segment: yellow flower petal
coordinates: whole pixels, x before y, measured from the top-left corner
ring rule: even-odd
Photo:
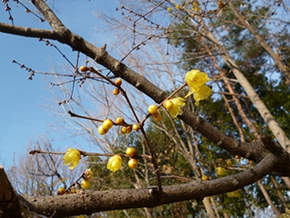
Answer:
[[[185,100],[184,98],[178,97],[176,98],[170,99],[170,100],[173,104],[168,110],[172,117],[173,116],[175,119],[178,115],[182,115],[183,114],[182,107],[186,105]]]
[[[207,99],[212,93],[211,87],[210,89],[208,86],[204,85],[200,87],[199,91],[195,92],[193,92],[193,95],[195,100],[195,104],[196,106],[199,105],[199,101]]]
[[[107,169],[108,169],[114,172],[120,169],[122,164],[122,159],[120,155],[116,155],[112,156],[109,160],[107,165]]]
[[[240,193],[239,189],[231,192],[228,192],[227,195],[229,197],[240,197],[241,194]]]
[[[73,148],[69,148],[64,156],[63,159],[65,165],[70,165],[69,168],[71,170],[77,166],[79,162],[81,155],[79,150]]]
[[[200,87],[204,85],[207,82],[211,80],[206,73],[202,72],[201,72],[198,70],[192,70],[186,73],[185,80],[190,90],[188,94],[184,97],[186,98],[191,94],[194,92],[195,92],[199,91]]]
[[[200,7],[199,8],[200,4],[198,1],[194,1],[192,4],[192,10],[196,12],[199,12],[201,8]]]

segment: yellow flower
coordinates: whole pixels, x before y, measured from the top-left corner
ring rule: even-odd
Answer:
[[[107,169],[108,169],[114,172],[120,169],[121,168],[122,160],[121,156],[119,155],[116,155],[112,156],[109,160],[107,165]]]
[[[194,1],[192,4],[192,10],[196,12],[199,12],[201,8],[200,7],[199,8],[200,4],[198,1]]]
[[[69,168],[71,170],[77,166],[81,157],[81,154],[79,150],[73,148],[69,148],[64,156],[63,159],[65,165],[70,165]]]
[[[218,167],[217,166],[216,171],[217,176],[225,176],[225,171],[222,167]]]
[[[167,108],[167,109],[171,115],[171,116],[176,117],[183,114],[182,107],[185,106],[186,102],[185,104],[185,99],[180,97],[176,97],[178,98],[174,98],[167,101],[170,101],[174,104],[171,107]]]
[[[192,70],[186,73],[185,80],[190,90],[188,94],[184,97],[186,98],[191,94],[195,92],[199,91],[200,87],[204,85],[207,82],[211,80],[206,73],[202,72],[201,72],[198,70]]]
[[[199,105],[199,101],[202,100],[204,100],[208,98],[212,93],[211,87],[210,89],[208,86],[204,85],[200,87],[199,91],[195,92],[193,92],[193,94],[195,101],[195,105],[197,106]]]
[[[231,192],[228,192],[227,195],[229,197],[240,197],[241,194],[240,193],[239,189]]]

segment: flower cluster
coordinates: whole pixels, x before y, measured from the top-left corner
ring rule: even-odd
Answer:
[[[126,153],[130,158],[130,159],[128,163],[128,165],[131,169],[135,169],[136,168],[138,163],[137,159],[134,158],[135,154],[136,156],[136,151],[133,147],[129,147],[126,149]]]
[[[149,114],[153,115],[155,120],[157,121],[161,121],[162,117],[160,113],[158,113],[158,107],[155,105],[150,105],[148,108],[148,110]]]
[[[76,193],[77,193],[77,189],[80,189],[81,186],[84,189],[89,189],[91,186],[91,184],[89,180],[92,178],[93,174],[92,170],[90,169],[86,169],[84,173],[82,175],[82,180],[80,185],[77,181],[67,189],[63,188],[65,187],[60,187],[57,191],[57,195],[71,194]]]
[[[189,92],[185,97],[186,99],[189,95],[193,94],[193,96],[195,100],[195,105],[199,105],[199,101],[207,99],[212,93],[212,92],[211,88],[205,85],[205,83],[211,80],[206,73],[202,72],[201,72],[198,70],[191,70],[186,74],[185,79],[190,91]]]
[[[113,121],[109,119],[107,119],[103,121],[102,125],[98,128],[98,132],[102,135],[106,134],[110,128],[114,125]]]
[[[107,169],[112,170],[110,171],[114,172],[120,169],[122,164],[122,157],[119,155],[117,154],[109,158],[107,165]],[[129,147],[126,149],[126,153],[130,158],[129,162],[128,160],[128,165],[131,169],[135,169],[136,168],[138,163],[137,159],[133,158],[136,156],[136,151],[133,147]]]
[[[207,99],[212,93],[212,92],[211,88],[205,85],[205,83],[211,80],[206,73],[201,72],[198,70],[192,70],[186,73],[185,80],[186,84],[189,88],[189,93],[184,97],[186,98],[192,94],[193,94],[194,99],[195,101],[195,105],[198,106],[200,101],[203,100]],[[183,114],[182,108],[186,105],[185,101],[187,101],[183,98],[181,97],[177,97],[172,99],[168,99],[163,102],[163,106],[167,109],[171,116],[175,118],[179,115]]]
[[[188,72],[185,77],[185,81],[184,85],[177,90],[167,99],[162,103],[163,107],[167,109],[171,116],[175,118],[179,115],[184,114],[182,109],[186,104],[186,98],[192,94],[195,100],[195,105],[198,105],[200,101],[208,98],[212,93],[212,89],[204,84],[211,80],[207,74],[194,69]],[[114,123],[111,119],[107,119],[103,121],[97,120],[102,122],[102,125],[98,127],[98,132],[102,135],[106,134],[113,125],[121,126],[121,133],[124,134],[129,133],[133,130],[138,131],[143,125],[143,121],[139,123],[133,124],[129,124],[125,122],[123,118],[118,117]],[[78,150],[73,148],[69,148],[63,158],[64,164],[68,165],[71,170],[77,166],[81,157],[81,152]],[[114,172],[120,169],[122,165],[122,155],[116,154],[109,158],[106,168]],[[132,169],[136,168],[138,163],[137,159],[136,150],[131,147],[127,147],[126,153],[129,157],[128,166]],[[162,117],[158,110],[161,105],[158,106],[154,105],[150,105],[147,110],[149,114],[147,115],[146,120],[151,114],[156,121],[161,121]],[[90,182],[90,178],[92,177],[92,173],[91,169],[87,169],[82,177],[81,187],[84,189],[89,189],[91,185]],[[118,78],[115,82],[109,81],[116,88],[113,92],[113,94],[118,95],[120,91],[124,95],[126,95],[125,91],[121,88],[122,80]],[[189,88],[189,92],[184,98],[180,97],[171,98],[180,90],[187,85]],[[99,72],[93,69],[95,68],[82,66],[79,70],[83,72],[90,71],[99,74]],[[198,1],[193,1],[193,11],[194,9],[197,13],[200,9]],[[221,176],[225,173],[222,167],[218,167],[216,171],[217,175]],[[203,176],[202,180],[208,180],[207,176]],[[178,5],[177,9],[181,8]],[[60,192],[64,192],[61,189]],[[171,9],[167,11],[171,11]]]
[[[90,180],[93,176],[93,173],[91,169],[86,169],[83,175],[83,179],[81,183],[81,187],[84,189],[89,189],[91,186]]]

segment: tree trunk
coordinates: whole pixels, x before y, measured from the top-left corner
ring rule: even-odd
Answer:
[[[271,180],[274,185],[276,189],[277,195],[281,201],[283,205],[285,211],[286,208],[288,208],[287,204],[282,193],[279,185],[277,181],[274,176],[270,175]]]
[[[271,207],[271,208],[277,216],[278,217],[282,216],[281,215],[280,211],[277,208],[273,203],[271,200],[270,196],[268,195],[267,191],[261,181],[260,179],[258,182],[257,180],[257,183],[261,190],[267,202]]]
[[[212,208],[212,205],[210,201],[209,197],[205,197],[203,200],[203,203],[207,212],[208,218],[216,218],[214,211]]]

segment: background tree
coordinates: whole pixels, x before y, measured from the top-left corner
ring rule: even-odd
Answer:
[[[142,7],[138,1],[118,9],[131,25],[117,24],[132,32],[131,50],[121,54],[122,58],[120,62],[108,54],[105,46],[98,48],[67,29],[43,1],[32,1],[54,30],[31,29],[0,23],[0,31],[12,34],[56,40],[87,56],[110,71],[105,78],[120,77],[156,102],[161,103],[169,94],[183,83],[185,73],[193,68],[201,69],[213,77],[212,88],[216,94],[205,104],[201,104],[197,109],[191,96],[178,120],[173,119],[164,111],[162,123],[151,122],[149,126],[141,129],[144,139],[131,135],[126,140],[137,148],[138,154],[151,155],[152,164],[145,159],[139,167],[147,170],[130,172],[123,171],[116,173],[120,180],[116,183],[105,173],[106,180],[117,187],[121,183],[125,189],[88,192],[70,195],[40,198],[44,202],[53,202],[38,205],[40,199],[28,197],[21,198],[10,189],[0,190],[1,196],[5,196],[9,193],[15,195],[14,208],[0,208],[4,213],[27,214],[31,211],[45,215],[58,217],[109,210],[145,207],[153,207],[164,204],[171,204],[152,211],[145,209],[144,214],[174,214],[178,215],[192,213],[195,207],[189,206],[191,202],[173,203],[190,199],[197,209],[197,213],[203,214],[199,204],[194,203],[203,200],[203,206],[209,217],[230,216],[240,216],[244,214],[253,214],[255,209],[241,210],[253,203],[259,186],[262,196],[256,206],[263,207],[260,200],[264,198],[278,216],[287,207],[286,196],[281,189],[282,180],[267,175],[264,181],[255,182],[272,172],[289,177],[288,157],[289,135],[287,124],[289,120],[288,101],[284,102],[276,99],[272,102],[271,94],[289,93],[289,71],[287,63],[286,35],[288,22],[276,17],[276,12],[279,16],[280,7],[287,12],[290,12],[284,2],[276,3],[269,2],[257,3],[237,1],[217,2],[210,4],[205,1],[183,1],[178,4],[172,1],[157,1],[143,2]],[[164,38],[176,46],[175,54],[180,54],[181,61],[175,62],[171,72],[177,72],[177,66],[184,68],[177,74],[173,73],[156,75],[162,83],[156,83],[156,77],[149,75],[153,65],[163,64],[162,68],[170,69],[168,62],[161,58],[155,59],[158,55],[162,56],[162,49],[156,49],[157,53],[149,52],[152,58],[150,63],[137,57],[129,59],[135,51],[150,47],[150,42]],[[73,119],[85,130],[104,152],[119,153],[126,147],[122,144],[115,146],[118,135],[114,133],[107,134],[104,138],[96,137],[95,131],[99,128],[93,119],[90,123],[91,127]],[[95,82],[101,79],[94,74],[102,75],[94,71],[83,73],[78,71],[77,64],[73,65],[75,70],[70,76],[74,78],[72,83],[88,84],[89,89],[96,89],[88,80]],[[74,93],[68,92],[69,102],[66,97],[60,103],[85,108]],[[86,94],[111,109],[107,93],[103,92],[101,96],[87,92],[80,95]],[[273,30],[266,24],[270,21],[280,23],[284,28]],[[2,168],[0,174],[4,185],[10,187]],[[138,103],[135,109],[139,116],[144,115],[144,110]],[[110,109],[98,115],[102,117],[114,116]],[[282,203],[278,206],[271,203],[277,196]],[[266,128],[267,133],[276,138],[274,142],[269,136],[260,133]],[[235,193],[241,200],[235,201],[228,198]],[[264,188],[268,185],[275,188],[276,194]],[[135,190],[130,183],[124,182],[129,174]],[[159,16],[170,16],[164,21],[157,21]],[[283,131],[271,115],[270,111],[276,116]],[[153,145],[153,149],[141,147],[145,144]],[[19,208],[19,201],[24,203],[27,207]],[[102,80],[103,90],[108,89],[106,83]],[[279,35],[286,40],[280,45]],[[36,73],[27,68],[32,78]],[[89,118],[97,117],[89,113],[84,113]],[[63,86],[65,82],[56,81],[59,86]],[[102,173],[102,167],[95,171]],[[276,82],[270,78],[274,74]],[[212,180],[204,181],[205,176]],[[120,112],[117,105],[116,115]],[[105,159],[96,159],[102,163]],[[99,186],[108,186],[99,182]],[[241,157],[248,159],[241,162]],[[215,198],[207,198],[215,194]],[[287,178],[282,179],[287,184]]]

